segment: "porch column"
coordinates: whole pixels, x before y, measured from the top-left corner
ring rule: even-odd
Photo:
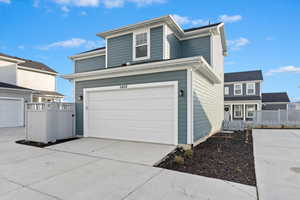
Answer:
[[[230,104],[230,120],[233,120],[233,104]]]
[[[243,104],[243,119],[245,122],[246,118],[246,109],[245,105],[247,104]]]

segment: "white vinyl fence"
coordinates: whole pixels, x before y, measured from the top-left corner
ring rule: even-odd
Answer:
[[[58,103],[27,103],[25,107],[26,107],[25,117],[26,121],[26,140],[44,143],[53,142],[57,140],[71,138],[75,136],[75,108],[74,103]]]
[[[290,127],[300,126],[300,110],[262,110],[260,111],[256,111],[254,121],[254,125],[265,126],[292,126]]]

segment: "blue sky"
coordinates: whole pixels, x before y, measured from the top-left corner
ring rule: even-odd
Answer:
[[[97,33],[121,26],[164,15],[173,14],[178,21],[185,28],[204,25],[209,22],[213,23],[221,20],[225,21],[225,29],[229,47],[229,54],[225,59],[225,72],[262,69],[264,74],[263,92],[287,91],[291,99],[300,101],[300,22],[300,0],[237,0],[215,1],[190,0],[186,1],[180,0],[0,0],[0,52],[6,53],[15,56],[26,58],[43,62],[62,74],[72,73],[73,65],[68,56],[103,45],[103,41],[95,35]],[[72,85],[67,81],[59,78],[57,86],[58,91],[64,93],[70,101],[72,94]]]

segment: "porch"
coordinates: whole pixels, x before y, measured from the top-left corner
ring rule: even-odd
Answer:
[[[251,121],[254,119],[255,115],[255,111],[260,110],[261,110],[261,103],[257,102],[238,102],[226,103],[225,101],[224,108],[224,120],[227,121],[236,120]]]

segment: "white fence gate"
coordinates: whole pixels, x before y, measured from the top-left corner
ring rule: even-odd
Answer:
[[[75,108],[74,103],[27,103],[26,106],[25,118],[26,120],[26,140],[44,143],[53,142],[57,140],[71,138],[75,136]]]
[[[254,125],[259,126],[287,126],[296,127],[300,126],[300,110],[262,110],[260,111],[256,111],[254,121]]]

